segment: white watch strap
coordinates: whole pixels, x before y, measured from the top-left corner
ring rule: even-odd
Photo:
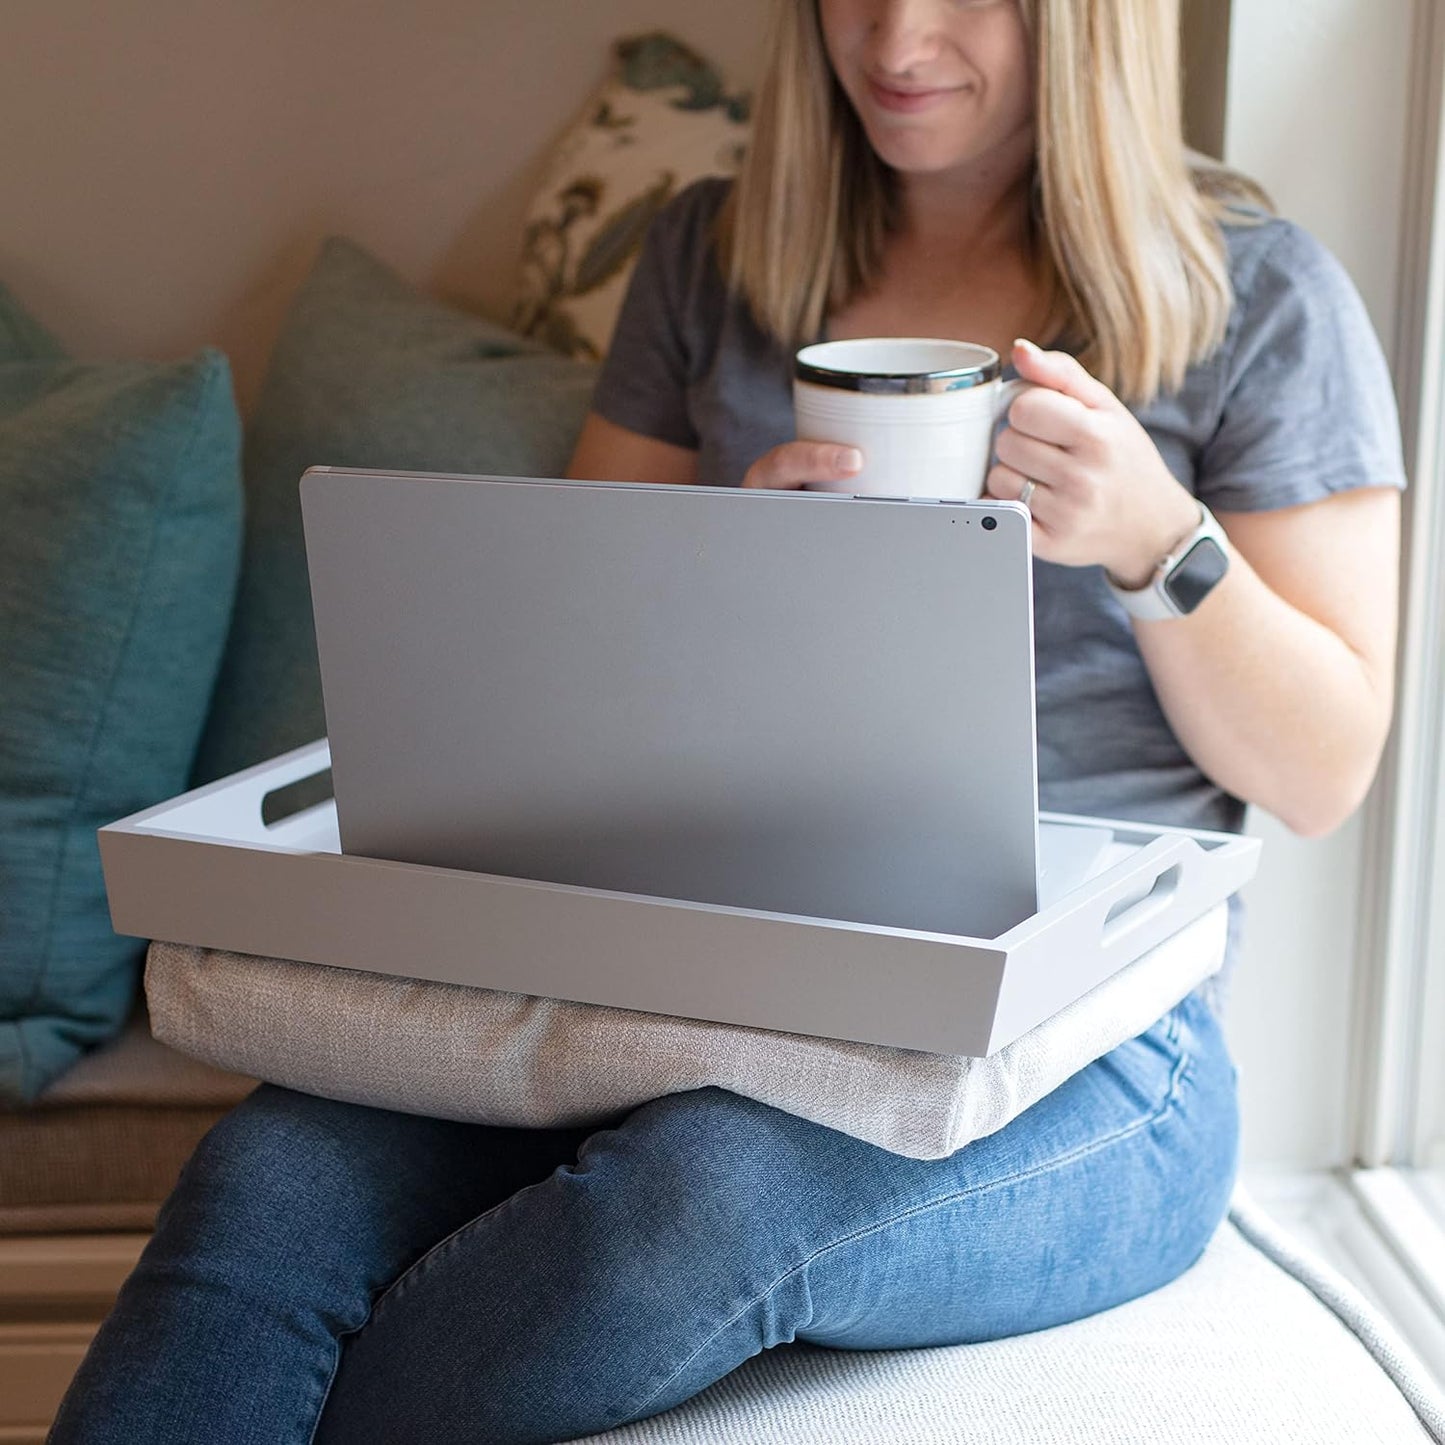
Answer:
[[[1124,589],[1115,584],[1106,573],[1105,579],[1111,593],[1115,599],[1131,617],[1152,621],[1173,619],[1181,615],[1153,579],[1143,588],[1135,590]]]
[[[1133,590],[1120,587],[1104,571],[1105,581],[1112,595],[1130,616],[1145,620],[1170,620],[1184,615],[1169,598],[1163,584],[1175,563],[1186,554],[1200,538],[1210,537],[1224,546],[1224,533],[1216,520],[1203,503],[1199,503],[1200,523],[1181,540],[1159,564],[1149,582],[1142,588]]]

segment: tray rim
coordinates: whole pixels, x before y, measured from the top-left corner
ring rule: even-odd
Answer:
[[[265,828],[260,806],[267,793],[325,770],[329,753],[323,739],[130,815],[98,830],[113,922],[119,932],[212,950],[256,954],[398,977],[466,985],[947,1054],[990,1055],[1221,903],[1254,875],[1261,840],[1243,835],[1054,812],[1040,813],[1041,820],[1111,829],[1133,851],[1052,904],[992,939],[804,916],[349,855],[286,841],[313,833],[325,801]],[[249,837],[217,836],[230,807]]]
[[[1117,841],[1135,844],[1139,852],[1090,877],[1083,886],[992,938],[872,924],[562,883],[306,848],[282,841],[230,837],[164,823],[167,818],[207,798],[240,791],[275,774],[294,773],[302,779],[324,771],[329,764],[329,746],[322,738],[104,825],[97,831],[101,839],[120,836],[164,837],[205,846],[333,858],[340,864],[369,866],[414,873],[464,877],[495,884],[664,907],[778,921],[853,932],[1007,950],[1008,941],[1036,933],[1039,923],[1071,909],[1081,894],[1090,894],[1129,866],[1155,841],[1180,838],[1192,841],[1203,853],[1218,850],[1241,855],[1260,852],[1260,840],[1240,834],[1049,810],[1039,811],[1039,821],[1069,826],[1110,828]],[[279,829],[333,808],[329,800],[283,820]]]

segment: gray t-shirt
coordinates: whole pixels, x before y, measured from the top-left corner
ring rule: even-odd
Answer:
[[[1175,477],[1213,509],[1224,512],[1269,510],[1311,502],[1354,487],[1404,485],[1398,422],[1388,370],[1362,302],[1344,270],[1316,240],[1288,221],[1269,218],[1225,228],[1235,301],[1224,342],[1213,357],[1189,369],[1182,389],[1135,412]],[[699,481],[714,485],[737,485],[755,458],[794,436],[790,353],[757,327],[746,304],[728,294],[712,245],[713,223],[731,182],[712,178],[687,188],[656,218],[648,233],[592,403],[599,415],[625,428],[699,452]],[[1241,829],[1246,806],[1204,776],[1175,737],[1158,703],[1126,615],[1106,590],[1101,569],[1034,563],[1040,801],[1046,809],[1225,831]]]

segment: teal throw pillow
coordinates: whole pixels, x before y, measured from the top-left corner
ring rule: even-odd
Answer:
[[[554,477],[564,469],[589,404],[596,368],[543,350],[495,324],[423,296],[355,244],[332,238],[292,304],[247,432],[245,451],[247,518],[242,578],[216,696],[198,760],[196,782],[212,780],[316,739],[325,732],[299,504],[299,478],[309,465]]]
[[[173,364],[72,362],[5,296],[0,296],[0,841],[0,1104],[28,1102],[81,1052],[117,1031],[135,998],[144,945],[111,930],[96,838],[97,827],[185,790],[221,655],[237,574],[241,525],[239,430],[226,358],[212,349]]]

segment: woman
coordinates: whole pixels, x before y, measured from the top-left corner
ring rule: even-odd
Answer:
[[[1359,803],[1375,768],[1390,714],[1400,466],[1388,380],[1357,297],[1332,261],[1298,229],[1210,198],[1229,177],[1188,171],[1177,128],[1176,7],[1165,0],[782,0],[752,151],[740,181],[691,187],[654,225],[572,467],[582,477],[792,487],[857,467],[845,448],[790,441],[789,360],[794,346],[822,335],[944,335],[992,343],[1037,387],[1014,402],[987,487],[1032,507],[1036,556],[1040,765],[1046,807],[1237,829],[1248,799],[1307,834],[1328,832]],[[1086,1316],[1167,1282],[1196,1259],[1224,1212],[1237,1158],[1234,1074],[1209,1000],[1201,991],[995,1134],[937,1162],[909,1160],[716,1089],[655,1100],[603,1130],[504,1130],[422,1120],[262,1088],[212,1132],[196,1154],[61,1411],[56,1441],[547,1441],[574,1438],[675,1406],[761,1349],[794,1338],[842,1348],[904,1347],[993,1338]],[[1164,557],[1201,523],[1200,501],[1217,509],[1229,568],[1189,614],[1151,622],[1129,612]]]

